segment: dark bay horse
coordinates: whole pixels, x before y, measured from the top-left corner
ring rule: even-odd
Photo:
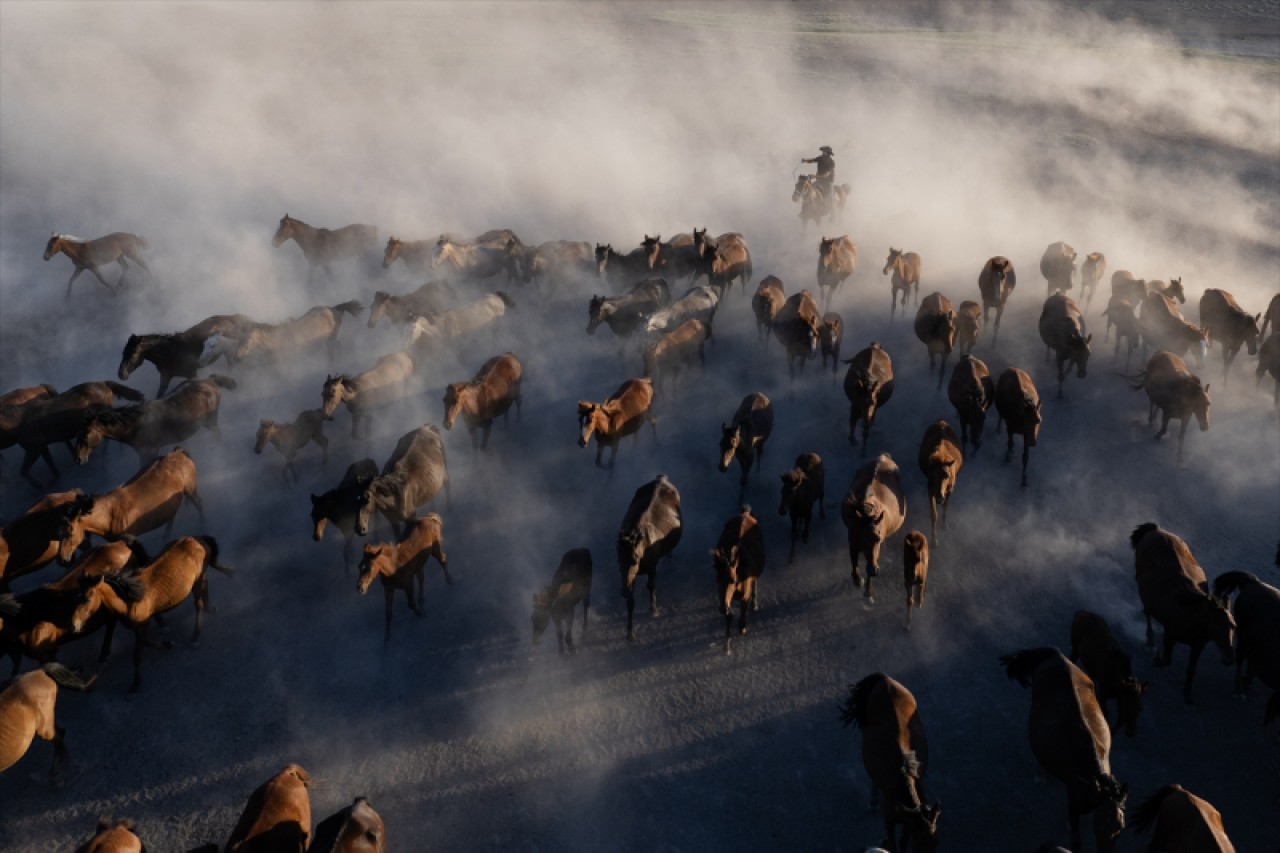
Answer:
[[[129,233],[118,232],[93,240],[83,241],[71,236],[54,232],[47,244],[43,257],[46,262],[60,252],[66,254],[76,267],[68,282],[65,298],[70,298],[74,281],[86,270],[90,271],[114,296],[122,286],[128,270],[126,259],[131,260],[149,273],[149,269],[139,253],[149,247],[145,238]],[[112,262],[117,263],[121,268],[120,278],[115,286],[109,284],[101,274],[99,267]]]
[[[1280,630],[1280,589],[1261,581],[1251,573],[1240,571],[1228,571],[1215,578],[1213,588],[1216,595],[1224,599],[1238,592],[1234,606],[1234,615],[1238,627],[1235,652],[1236,660],[1236,691],[1241,697],[1255,676],[1274,691],[1263,718],[1266,725],[1280,710]]]
[[[217,374],[212,374],[204,379],[186,381],[167,397],[117,409],[96,410],[85,420],[75,440],[74,456],[78,464],[85,464],[103,440],[108,439],[131,446],[143,462],[151,461],[162,447],[185,440],[202,428],[210,430],[220,439],[218,416],[222,389],[236,389],[236,381]]]
[[[174,333],[131,335],[123,350],[117,377],[124,382],[145,361],[151,362],[160,374],[160,384],[155,396],[163,397],[171,381],[175,378],[195,379],[200,366],[206,342],[216,334],[239,340],[255,322],[249,317],[237,314],[211,316],[183,331]]]

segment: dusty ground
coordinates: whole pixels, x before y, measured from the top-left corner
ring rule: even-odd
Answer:
[[[863,457],[846,442],[847,405],[837,380],[814,365],[790,383],[778,348],[758,346],[747,298],[735,290],[722,305],[706,366],[661,405],[660,442],[626,443],[610,478],[575,443],[574,401],[602,398],[640,369],[634,351],[619,360],[609,331],[584,336],[587,281],[549,297],[511,288],[519,307],[500,331],[428,366],[420,397],[379,417],[371,440],[351,441],[345,412],[328,429],[333,459],[325,470],[307,449],[298,488],[281,484],[276,456],[250,453],[256,420],[316,406],[325,372],[362,369],[400,343],[396,333],[349,322],[334,364],[319,356],[237,376],[242,387],[224,395],[221,445],[205,433],[190,439],[211,532],[239,574],[211,580],[216,607],[199,648],[188,646],[189,608],[168,619],[176,650],[146,654],[143,693],[129,697],[129,638],[121,637],[93,695],[59,698],[75,777],[60,790],[44,783],[51,748],[42,742],[0,780],[0,849],[67,850],[104,814],[134,818],[150,850],[177,850],[226,838],[250,790],[292,760],[324,782],[312,794],[317,819],[365,794],[383,815],[395,850],[857,850],[882,838],[852,732],[838,725],[836,705],[850,681],[884,670],[914,691],[930,737],[929,797],[943,802],[943,849],[1016,851],[1067,838],[1061,785],[1040,779],[1024,733],[1030,694],[1003,676],[997,655],[1029,646],[1066,645],[1072,612],[1087,607],[1112,619],[1151,685],[1138,738],[1116,740],[1112,765],[1134,800],[1175,781],[1215,803],[1240,851],[1274,850],[1280,749],[1261,723],[1263,691],[1235,700],[1230,671],[1206,653],[1191,709],[1180,700],[1185,647],[1167,671],[1147,664],[1127,534],[1150,519],[1184,536],[1209,574],[1244,568],[1269,580],[1280,518],[1280,434],[1268,387],[1253,389],[1253,360],[1242,354],[1225,389],[1217,349],[1201,372],[1213,385],[1213,429],[1188,432],[1185,465],[1145,427],[1145,403],[1114,376],[1110,344],[1099,341],[1106,283],[1087,313],[1096,335],[1089,375],[1058,400],[1034,325],[1045,290],[1035,265],[1045,244],[1061,238],[1149,278],[1183,275],[1192,320],[1203,288],[1220,285],[1259,312],[1280,281],[1276,236],[1276,3],[1096,4],[1088,45],[1045,41],[1066,13],[1047,5],[990,29],[989,9],[933,5],[806,8],[785,17],[766,7],[558,8],[528,18],[544,65],[498,64],[471,8],[403,7],[340,32],[326,14],[309,18],[286,58],[304,65],[339,42],[377,63],[416,43],[427,67],[417,107],[389,95],[356,108],[361,155],[350,174],[333,168],[329,152],[272,185],[271,168],[293,155],[234,147],[255,131],[181,122],[168,95],[231,85],[186,74],[184,58],[153,62],[164,96],[126,109],[125,127],[95,125],[105,140],[139,140],[127,151],[80,139],[75,118],[39,107],[37,72],[5,63],[0,252],[0,387],[109,378],[128,333],[180,327],[229,307],[268,319],[413,282],[405,270],[352,265],[308,291],[296,246],[269,254],[270,228],[283,210],[316,222],[418,223],[410,236],[511,225],[529,242],[560,238],[622,242],[701,225],[748,234],[758,278],[776,272],[791,291],[813,285],[815,231],[801,234],[788,198],[795,159],[828,142],[856,193],[844,220],[822,230],[851,234],[861,247],[858,270],[835,301],[846,322],[845,358],[876,338],[893,354],[899,387],[872,434],[870,453],[891,452],[907,480],[908,527],[928,529],[927,505],[914,454],[925,425],[952,413],[906,320],[889,321],[884,249],[905,244],[926,257],[925,291],[977,299],[976,274],[988,255],[1009,254],[1021,275],[996,348],[984,337],[976,353],[996,373],[1013,364],[1029,370],[1045,395],[1045,426],[1025,491],[994,436],[966,466],[914,631],[902,628],[899,536],[890,541],[877,606],[867,611],[851,587],[838,502]],[[442,512],[454,587],[429,568],[425,619],[397,604],[391,646],[383,647],[381,593],[359,598],[334,541],[310,541],[306,493],[331,488],[350,459],[387,457],[400,433],[441,415],[442,388],[506,349],[521,356],[527,373],[523,422],[496,429],[489,454],[472,455],[465,433],[447,434],[454,502]],[[731,658],[722,654],[708,549],[735,508],[737,474],[715,470],[718,425],[754,390],[773,399],[778,424],[748,501],[765,522],[769,553],[761,612]],[[659,579],[661,619],[637,609],[639,642],[625,643],[612,540],[634,489],[661,471],[682,491],[686,536]],[[83,277],[73,303],[60,301],[69,264],[34,260],[52,222],[76,231],[139,230],[156,245],[156,280],[116,302]],[[583,545],[596,557],[592,621],[579,656],[529,646],[528,600],[566,550]],[[828,517],[792,566],[785,563],[787,524],[776,515],[776,474],[809,449],[827,460]],[[520,74],[573,72],[597,70],[550,120],[510,93],[494,112],[439,130],[432,111],[519,85]],[[132,452],[117,447],[81,469],[66,461],[61,487],[105,491],[137,470]],[[238,153],[185,172],[144,131],[176,121],[189,145]],[[381,163],[420,120],[421,139],[431,183],[401,180]],[[46,178],[42,146],[73,162],[114,163],[121,176]],[[10,518],[40,495],[15,478],[17,458],[6,452],[0,518]],[[229,49],[240,24],[217,20],[193,56]],[[727,97],[722,72],[751,67],[765,88]],[[628,131],[577,142],[573,130],[607,125],[615,107]],[[1140,53],[1139,69],[1107,65],[1129,37]],[[67,649],[64,660],[94,669],[94,640]],[[117,181],[151,175],[145,190],[113,196]],[[343,59],[352,94],[372,71]],[[156,375],[148,365],[129,383],[151,394]],[[43,26],[9,5],[7,25]],[[202,531],[183,509],[176,532]],[[1146,849],[1127,832],[1121,849]]]

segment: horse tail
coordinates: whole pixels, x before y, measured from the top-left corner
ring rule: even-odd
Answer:
[[[1113,374],[1119,377],[1129,384],[1130,388],[1135,391],[1142,390],[1145,386],[1145,379],[1146,377],[1145,370],[1135,374],[1127,374],[1117,371],[1113,371]]]
[[[126,544],[132,554],[131,566],[145,566],[151,562],[150,555],[135,536],[124,534],[119,537],[118,541]]]
[[[851,722],[861,727],[865,717],[868,701],[873,690],[887,680],[887,676],[883,673],[875,673],[865,677],[855,684],[850,686],[848,696],[845,703],[839,706],[841,720],[846,726]]]
[[[21,607],[15,595],[11,593],[0,594],[0,619],[9,619],[16,618],[21,611]]]
[[[1041,647],[1004,655],[999,658],[1000,662],[1004,667],[1009,678],[1017,680],[1022,686],[1026,687],[1031,685],[1034,670],[1045,661],[1060,653],[1057,648],[1047,647]]]
[[[222,388],[229,390],[233,390],[237,388],[237,382],[231,378],[221,374],[209,374],[206,378],[213,381],[217,385]]]
[[[1135,528],[1130,537],[1130,541],[1132,548],[1136,550],[1139,543],[1146,535],[1158,529],[1158,525],[1152,522],[1146,522]]]
[[[1216,596],[1225,597],[1247,586],[1260,582],[1258,577],[1248,572],[1236,570],[1223,573],[1216,578],[1213,583],[1213,591]]]
[[[348,314],[352,316],[358,316],[365,310],[365,306],[358,300],[351,300],[332,306],[330,309],[336,312]]]
[[[502,300],[506,307],[511,308],[517,308],[516,303],[510,298],[508,294],[502,291],[495,291],[495,294]]]
[[[229,576],[234,575],[234,569],[223,565],[219,564],[219,547],[214,537],[207,535],[195,538],[205,547],[207,554],[207,565]]]
[[[1173,784],[1168,784],[1157,790],[1131,813],[1131,824],[1137,833],[1142,833],[1148,830],[1158,815],[1163,801],[1170,794],[1183,790],[1180,786]]]
[[[82,679],[74,672],[64,665],[53,662],[42,665],[42,670],[60,686],[69,689],[82,692],[90,690],[97,677],[92,677],[87,680]]]
[[[104,383],[112,391],[113,395],[131,402],[141,402],[145,401],[145,396],[143,393],[117,382],[111,381],[105,381]]]

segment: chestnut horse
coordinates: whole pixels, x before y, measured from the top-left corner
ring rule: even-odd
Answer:
[[[57,558],[60,529],[76,502],[86,497],[83,491],[77,489],[47,495],[27,509],[22,515],[0,528],[0,592],[7,591],[11,580],[44,567]]]
[[[982,301],[984,323],[989,322],[989,313],[992,308],[996,308],[996,317],[992,333],[992,345],[996,342],[1003,313],[1007,302],[1016,287],[1016,274],[1013,263],[1005,256],[994,256],[988,260],[979,274],[978,283]]]
[[[605,402],[598,404],[585,401],[578,401],[578,415],[580,427],[579,446],[585,448],[594,434],[597,442],[596,467],[613,469],[619,444],[625,436],[635,434],[638,443],[638,432],[646,421],[651,425],[655,443],[657,439],[656,419],[652,411],[654,392],[652,379],[647,378],[627,380]],[[610,447],[611,454],[608,466],[602,465],[601,458],[605,447]]]
[[[21,405],[0,406],[0,450],[18,444],[25,452],[19,474],[34,486],[40,487],[30,472],[37,459],[43,459],[56,478],[61,475],[48,449],[49,443],[66,442],[69,448],[90,414],[102,410],[107,410],[118,400],[137,402],[146,400],[143,394],[118,382],[83,382],[58,395],[35,398]]]
[[[841,514],[848,533],[848,543],[852,578],[856,588],[864,589],[865,605],[870,606],[874,604],[872,588],[874,578],[879,575],[881,546],[903,526],[907,509],[899,468],[888,453],[883,453],[857,471],[842,503]],[[867,570],[865,582],[857,570],[860,557],[865,559]]]
[[[584,640],[587,628],[589,604],[592,581],[593,565],[590,551],[584,547],[567,552],[563,555],[550,584],[534,593],[532,599],[532,645],[537,646],[550,622],[555,622],[559,654],[577,654],[573,639],[574,610],[580,601],[583,609],[582,636]]]
[[[856,430],[858,422],[862,421],[862,454],[866,453],[869,434],[878,411],[892,398],[894,386],[892,362],[887,352],[882,349],[877,341],[873,341],[870,346],[844,362],[850,365],[843,383],[844,392],[850,403],[849,430],[849,441],[851,445],[857,445]]]
[[[277,230],[271,242],[275,249],[291,238],[296,241],[309,265],[308,278],[320,267],[332,278],[331,262],[359,255],[364,252],[376,249],[377,241],[377,228],[371,225],[355,224],[332,230],[325,228],[314,227],[300,220],[292,218],[286,213],[281,219]]]
[[[761,281],[752,299],[751,306],[756,319],[758,337],[762,343],[767,345],[770,331],[774,319],[786,301],[783,281],[775,276],[770,275]]]
[[[807,289],[788,297],[777,312],[771,326],[773,333],[783,346],[791,380],[795,379],[797,362],[802,373],[807,361],[817,357],[820,343],[820,319],[818,306]]]
[[[507,422],[512,404],[516,406],[519,421],[522,404],[521,392],[522,364],[511,352],[489,359],[470,382],[446,385],[444,425],[448,431],[460,414],[471,438],[473,449],[487,450],[493,420],[500,416]],[[482,431],[482,441],[478,437],[477,430]]]
[[[856,265],[857,251],[855,243],[845,235],[835,238],[822,237],[819,246],[819,255],[817,267],[817,281],[822,299],[824,312],[829,308],[835,292],[852,274]]]
[[[19,676],[10,681],[0,694],[0,772],[7,770],[25,755],[35,737],[53,742],[55,752],[51,775],[52,782],[59,784],[69,759],[64,740],[64,730],[55,723],[55,706],[59,686],[76,691],[85,691],[91,688],[94,679],[81,680],[72,671],[57,663],[47,663],[40,669]]]
[[[74,281],[86,270],[90,271],[114,296],[123,285],[128,269],[126,258],[150,273],[149,268],[139,254],[150,247],[143,237],[119,231],[97,239],[82,241],[75,237],[54,232],[46,245],[43,257],[46,262],[60,252],[66,254],[73,263],[74,270],[67,284],[66,299],[70,298]],[[115,261],[121,268],[120,277],[115,286],[107,282],[100,272],[100,267]]]
[[[634,641],[633,617],[635,604],[634,586],[639,575],[644,574],[648,579],[651,613],[655,618],[660,615],[656,594],[656,574],[659,561],[670,554],[680,542],[683,533],[681,505],[679,492],[664,473],[637,489],[623,519],[616,539],[616,553],[622,584],[621,595],[627,602],[627,640]]]
[[[743,505],[740,512],[724,524],[717,546],[710,551],[716,575],[720,612],[725,618],[725,654],[732,654],[732,603],[740,600],[739,634],[747,634],[747,610],[759,610],[759,579],[765,567],[766,551],[762,529],[758,520],[752,515],[750,506]]]
[[[1042,421],[1041,404],[1037,389],[1029,376],[1020,369],[1010,367],[1003,372],[997,381],[995,393],[995,407],[997,411],[997,435],[1001,421],[1005,423],[1007,434],[1007,446],[1004,461],[1009,462],[1012,456],[1015,433],[1023,437],[1021,486],[1026,487],[1030,448],[1036,446]]]
[[[891,248],[882,273],[888,276],[892,270],[891,286],[891,321],[898,306],[898,295],[901,291],[901,303],[904,313],[908,298],[914,291],[915,301],[919,303],[919,285],[921,262],[919,254]]]
[[[904,587],[906,595],[906,629],[911,630],[911,613],[913,605],[918,608],[923,608],[930,554],[928,541],[921,531],[912,530],[904,538],[904,558],[903,567]]]
[[[1142,374],[1124,377],[1134,390],[1146,390],[1149,401],[1149,427],[1154,424],[1157,411],[1162,415],[1161,429],[1153,438],[1157,441],[1166,436],[1171,419],[1180,419],[1181,425],[1178,440],[1177,461],[1181,463],[1183,456],[1183,442],[1186,431],[1193,417],[1198,421],[1201,431],[1209,431],[1211,403],[1208,384],[1202,385],[1200,379],[1188,370],[1184,361],[1172,353],[1163,351],[1153,354]]]
[[[1152,838],[1147,851],[1166,851],[1170,853],[1235,853],[1235,847],[1227,836],[1221,814],[1211,804],[1176,784],[1169,784],[1159,789],[1134,810],[1132,826],[1138,834],[1152,829]]]
[[[390,643],[394,594],[398,591],[404,592],[410,608],[418,617],[423,615],[425,568],[429,558],[434,556],[442,568],[447,584],[453,583],[448,571],[447,556],[442,549],[442,519],[437,513],[430,513],[423,517],[409,519],[396,542],[365,546],[359,569],[357,588],[361,595],[366,594],[375,577],[379,579],[383,587],[385,602],[385,620],[384,643]],[[417,584],[416,602],[413,594],[415,579]]]
[[[750,471],[757,458],[762,459],[766,443],[771,434],[773,426],[773,408],[771,402],[764,394],[758,392],[745,396],[737,409],[730,424],[722,423],[720,445],[720,471],[725,472],[736,457],[741,468],[739,500],[743,500]]]
[[[288,483],[290,472],[297,483],[297,473],[294,460],[298,452],[312,441],[322,449],[322,464],[328,464],[328,439],[323,435],[324,409],[312,409],[301,412],[293,422],[279,422],[267,419],[261,420],[256,436],[254,452],[259,455],[269,442],[285,457],[285,464],[281,473],[284,480]]]
[[[933,546],[938,547],[937,525],[940,505],[943,527],[947,527],[947,513],[964,460],[960,442],[951,426],[945,420],[940,420],[926,427],[918,452],[918,465],[926,480],[929,499],[931,525],[930,539]]]
[[[304,853],[311,839],[311,809],[308,791],[312,783],[311,777],[301,766],[291,763],[261,785],[251,794],[233,831],[224,848],[224,853]]]

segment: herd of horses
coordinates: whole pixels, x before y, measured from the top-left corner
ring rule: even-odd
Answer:
[[[22,447],[21,477],[41,489],[32,467],[40,459],[58,476],[49,446],[64,442],[82,465],[105,440],[131,445],[143,465],[133,478],[107,493],[50,492],[0,530],[0,591],[56,561],[70,567],[63,577],[0,600],[0,643],[16,675],[0,695],[0,770],[18,762],[36,736],[55,743],[55,774],[66,765],[66,749],[52,712],[58,686],[85,691],[93,684],[56,662],[61,646],[103,630],[105,660],[117,624],[134,632],[132,690],[138,690],[150,626],[188,599],[195,609],[194,643],[209,601],[209,568],[231,575],[210,535],[166,541],[180,506],[190,503],[204,519],[193,454],[179,445],[203,429],[217,434],[221,396],[239,383],[223,373],[199,374],[221,360],[240,375],[320,349],[333,359],[344,317],[363,314],[363,302],[351,300],[271,323],[236,314],[210,316],[181,331],[129,336],[118,369],[121,383],[147,361],[161,378],[153,400],[118,382],[87,382],[63,392],[36,384],[0,396],[0,447]],[[355,440],[370,437],[373,418],[394,419],[398,403],[423,393],[425,368],[440,352],[483,341],[517,304],[507,292],[484,290],[497,277],[524,289],[521,305],[547,288],[591,282],[613,294],[589,296],[587,334],[607,325],[631,374],[604,402],[578,401],[579,446],[596,441],[595,464],[613,475],[619,445],[648,425],[658,443],[655,402],[678,400],[695,365],[706,366],[705,347],[736,281],[745,295],[755,275],[748,241],[738,232],[646,236],[634,250],[565,239],[527,246],[510,230],[386,243],[382,266],[401,261],[415,275],[440,275],[405,294],[375,293],[367,326],[386,320],[403,328],[405,344],[362,371],[326,375],[319,405],[287,421],[260,419],[255,451],[274,446],[284,459],[283,478],[298,482],[298,455],[312,443],[329,459],[325,425],[345,405]],[[916,305],[912,329],[956,412],[958,431],[944,419],[924,425],[916,464],[929,496],[929,533],[908,526],[905,470],[886,452],[858,466],[840,503],[853,583],[868,608],[892,539],[901,533],[906,627],[924,602],[931,551],[944,548],[947,513],[966,463],[975,464],[990,409],[1006,430],[1006,463],[1021,436],[1021,486],[1045,416],[1030,365],[993,374],[973,350],[988,323],[992,345],[1018,281],[1012,260],[996,255],[981,265],[974,299],[955,304],[940,291],[920,295],[922,256],[891,247],[882,272],[890,277],[891,317]],[[1116,727],[1134,736],[1145,690],[1103,617],[1083,610],[1070,623],[1071,654],[1043,646],[1000,658],[1010,678],[1031,689],[1029,740],[1038,763],[1065,786],[1073,849],[1081,849],[1080,817],[1091,814],[1096,850],[1110,851],[1125,822],[1126,787],[1111,770],[1108,703],[1117,702]],[[333,490],[310,496],[313,539],[332,525],[342,534],[348,568],[356,536],[370,536],[381,518],[392,538],[364,545],[358,564],[361,594],[378,578],[385,593],[384,641],[390,643],[396,591],[421,615],[426,562],[434,557],[452,584],[442,540],[451,484],[442,431],[429,422],[404,433],[383,465],[366,458],[353,461]],[[1137,591],[1154,649],[1153,619],[1164,631],[1157,666],[1169,666],[1176,645],[1191,649],[1183,690],[1189,704],[1199,655],[1211,643],[1236,668],[1238,690],[1256,676],[1273,690],[1264,722],[1280,713],[1280,591],[1245,572],[1227,572],[1210,582],[1182,538],[1146,522],[1132,533]],[[1190,419],[1209,429],[1209,387],[1184,362],[1189,352],[1200,368],[1211,342],[1224,351],[1224,385],[1240,348],[1259,358],[1255,375],[1274,377],[1280,404],[1280,293],[1262,314],[1249,315],[1226,290],[1205,290],[1196,326],[1177,307],[1187,299],[1181,281],[1145,281],[1122,269],[1112,275],[1106,335],[1155,352],[1128,383],[1147,392],[1151,419],[1181,420],[1177,458]],[[894,398],[894,359],[876,340],[842,360],[843,317],[831,307],[858,262],[856,244],[845,234],[816,244],[816,297],[769,274],[749,297],[762,347],[777,339],[793,381],[819,356],[835,375],[844,364],[850,444],[866,456],[875,426]],[[930,759],[921,711],[908,688],[882,672],[853,684],[840,716],[862,730],[862,759],[884,818],[888,850],[936,849],[942,808],[923,791]],[[738,503],[710,551],[726,653],[733,653],[733,604],[739,603],[737,634],[746,635],[766,565],[766,524],[744,500],[776,428],[790,414],[758,391],[743,398],[718,433],[718,469],[739,466]],[[382,822],[362,798],[311,835],[306,772],[292,764],[256,790],[225,849],[382,850]],[[1039,267],[1048,287],[1037,327],[1062,400],[1069,373],[1085,380],[1093,341],[1084,317],[1107,267],[1104,255],[1091,252],[1077,270],[1075,249],[1060,241],[1047,247]],[[662,473],[636,490],[616,533],[616,555],[629,639],[635,639],[635,584],[644,575],[653,616],[658,616],[657,567],[675,554],[684,534],[679,488]],[[523,364],[511,351],[486,360],[472,378],[445,385],[443,428],[462,422],[475,453],[487,452],[493,421],[521,415]],[[561,654],[577,653],[586,634],[593,568],[589,549],[564,553],[549,583],[532,594],[532,642],[553,622]],[[1214,807],[1177,785],[1168,785],[1138,809],[1137,825],[1154,827],[1154,838],[1202,837],[1231,850]],[[378,248],[378,230],[369,224],[321,229],[285,215],[271,243],[297,242],[313,275]],[[779,514],[790,518],[789,561],[809,539],[813,509],[826,518],[824,460],[809,450],[782,472]],[[110,290],[100,266],[140,260],[147,241],[125,233],[85,242],[54,234],[44,256],[65,252],[76,266],[70,283],[87,268]],[[842,207],[847,186],[826,201],[804,176],[794,190],[805,220],[817,222]],[[152,557],[138,539],[162,528],[163,549]],[[133,836],[127,822],[107,823],[98,836]],[[418,514],[445,493],[445,513]],[[583,609],[580,639],[572,634],[578,605]],[[17,676],[24,656],[40,667]],[[1078,281],[1084,308],[1069,295]]]

